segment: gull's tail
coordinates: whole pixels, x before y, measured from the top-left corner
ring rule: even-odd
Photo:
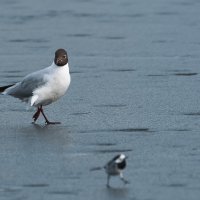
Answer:
[[[0,87],[0,93],[2,93],[8,88],[13,86],[14,85],[16,84],[13,84],[9,85]]]

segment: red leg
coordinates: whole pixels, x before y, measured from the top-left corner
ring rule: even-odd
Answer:
[[[34,122],[37,120],[39,116],[41,111],[41,107],[38,107],[37,110],[33,116]]]
[[[41,105],[40,111],[45,119],[45,122],[47,125],[52,124],[62,124],[59,122],[50,122],[47,118],[43,111],[43,109]]]

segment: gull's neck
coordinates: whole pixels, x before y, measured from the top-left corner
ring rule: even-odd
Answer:
[[[68,69],[68,66],[69,68],[68,63],[66,65],[62,66],[57,66],[54,62],[53,60],[51,67],[61,69],[67,67]]]

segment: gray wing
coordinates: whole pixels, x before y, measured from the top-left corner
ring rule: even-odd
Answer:
[[[114,175],[117,174],[117,164],[112,160],[108,162],[104,167],[108,174]]]
[[[46,84],[47,80],[45,77],[45,70],[42,70],[35,72],[28,75],[20,82],[16,83],[15,85],[11,87],[6,90],[6,94],[13,96],[22,100],[23,100],[32,96],[34,90]]]

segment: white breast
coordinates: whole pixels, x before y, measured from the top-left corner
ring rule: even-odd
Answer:
[[[33,92],[33,96],[31,100],[31,107],[32,105],[37,106],[42,105],[44,106],[49,104],[55,101],[65,94],[70,84],[71,79],[70,77],[68,64],[64,66],[60,67],[56,66],[57,65],[52,64],[50,71],[48,74],[45,74],[45,78],[47,81],[47,83],[43,86],[37,89]]]

